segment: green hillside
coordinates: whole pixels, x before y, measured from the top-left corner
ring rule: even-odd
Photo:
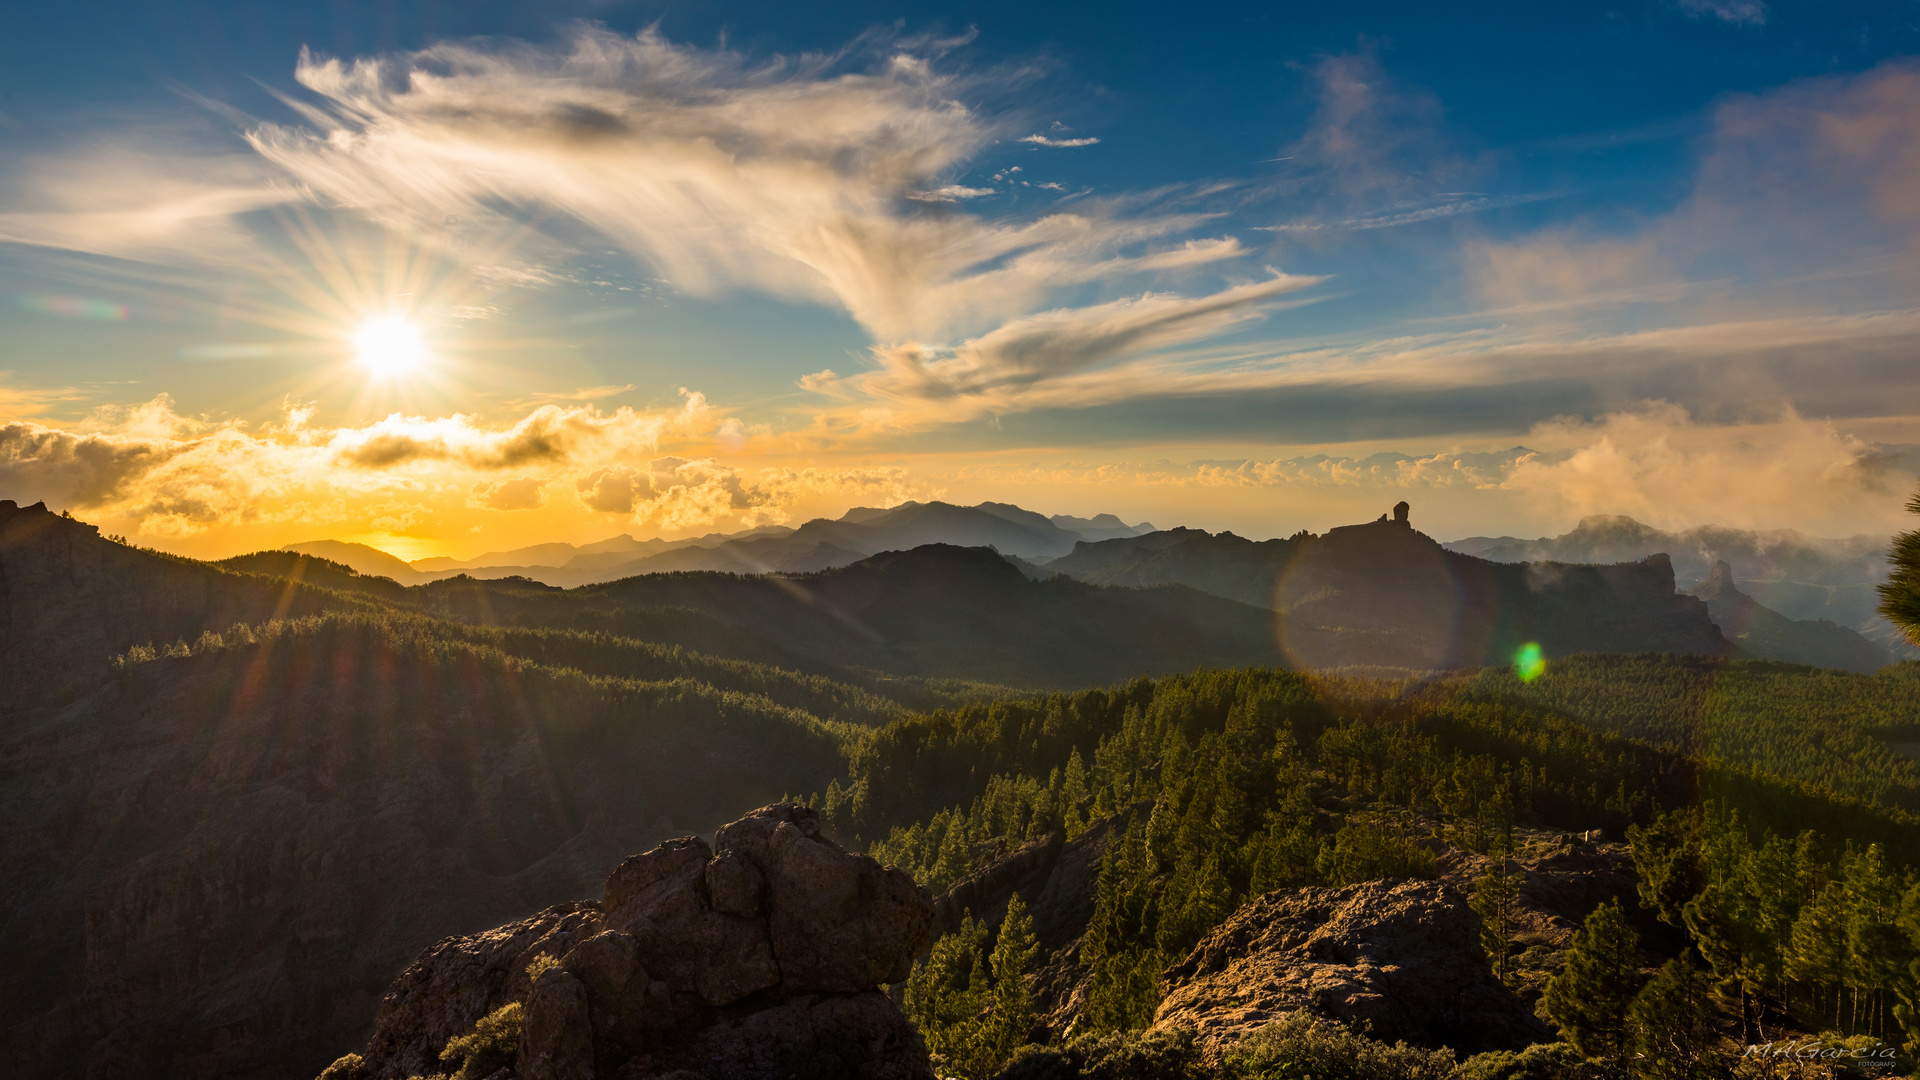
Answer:
[[[1920,676],[1909,664],[1872,677],[1777,665],[1652,656],[1572,658],[1529,685],[1504,668],[1440,680],[1383,681],[1269,670],[1218,671],[906,717],[860,737],[847,776],[817,800],[835,827],[940,888],[1035,840],[1120,814],[1121,838],[1104,849],[1094,909],[1070,969],[1089,977],[1075,1031],[1127,1030],[1149,1026],[1178,959],[1244,905],[1271,889],[1439,875],[1435,841],[1483,854],[1506,851],[1516,827],[1634,837],[1648,941],[1669,952],[1690,941],[1719,976],[1775,1001],[1795,1023],[1818,1031],[1842,997],[1854,1011],[1842,1029],[1888,1037],[1895,1025],[1880,1003],[1917,987],[1862,946],[1821,961],[1820,926],[1920,945],[1920,889],[1897,921],[1890,914],[1920,857],[1920,817],[1912,813],[1913,764],[1880,741],[1913,730]],[[959,1037],[936,1012],[924,1014],[936,1043]]]

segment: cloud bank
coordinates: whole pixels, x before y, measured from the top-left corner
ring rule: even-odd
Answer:
[[[326,429],[309,426],[310,408],[287,408],[280,421],[252,431],[239,422],[212,422],[179,414],[165,395],[134,409],[102,411],[86,424],[63,427],[20,420],[0,425],[0,491],[21,502],[43,501],[150,539],[186,539],[213,533],[239,534],[268,525],[354,531],[444,531],[470,521],[483,528],[488,513],[541,510],[614,525],[672,531],[732,520],[748,523],[784,520],[795,500],[826,495],[902,499],[923,493],[899,468],[744,469],[712,456],[659,456],[660,448],[712,446],[732,420],[717,415],[696,392],[677,410],[649,412],[544,405],[511,424],[491,425],[460,413],[440,419],[396,414],[370,424]]]
[[[1827,535],[1886,534],[1904,526],[1901,502],[1920,471],[1920,445],[1876,443],[1834,426],[1788,413],[1742,427],[1702,423],[1671,402],[1650,401],[1591,420],[1562,417],[1535,425],[1520,443],[1496,449],[1454,449],[1425,453],[1388,450],[1357,455],[1321,452],[1286,457],[1172,461],[1126,461],[1058,466],[990,465],[967,468],[945,480],[979,490],[1031,487],[1125,493],[1148,489],[1234,493],[1268,507],[1293,507],[1294,513],[1274,520],[1300,522],[1304,507],[1321,516],[1339,506],[1323,524],[1343,524],[1407,497],[1429,517],[1436,505],[1454,508],[1446,516],[1484,530],[1489,519],[1544,533],[1564,530],[1588,514],[1624,514],[1661,528],[1682,529],[1708,523],[1747,528],[1795,527]],[[1281,523],[1255,535],[1270,535],[1291,527]]]

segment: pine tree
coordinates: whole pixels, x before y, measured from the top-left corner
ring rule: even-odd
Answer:
[[[1920,957],[1909,961],[1904,977],[1896,977],[1893,981],[1893,988],[1897,999],[1890,1009],[1906,1037],[1902,1049],[1909,1058],[1920,1057]],[[1898,924],[1910,942],[1920,941],[1920,884],[1913,884],[1907,889],[1901,902]]]
[[[1509,947],[1518,905],[1519,876],[1510,870],[1506,853],[1502,851],[1497,853],[1489,872],[1476,882],[1470,906],[1481,918],[1480,941],[1496,977],[1505,985],[1514,987],[1517,975],[1513,968]]]
[[[1802,907],[1793,926],[1786,964],[1788,978],[1813,986],[1816,1013],[1825,1013],[1822,991],[1831,991],[1833,1026],[1841,1027],[1841,989],[1847,958],[1847,916],[1849,905],[1844,883],[1831,882]]]
[[[1888,557],[1892,572],[1886,581],[1879,586],[1880,613],[1890,621],[1904,630],[1911,641],[1920,645],[1920,530],[1903,532],[1895,538]],[[1906,504],[1907,511],[1920,514],[1920,490]]]
[[[1087,823],[1080,806],[1086,800],[1088,789],[1088,772],[1077,747],[1071,753],[1063,775],[1060,799],[1064,827],[1067,838],[1071,840],[1086,828]]]
[[[1727,1075],[1725,1060],[1716,1051],[1717,1035],[1713,1023],[1715,1012],[1709,978],[1685,954],[1668,961],[1631,1002],[1630,1015],[1638,1055],[1635,1072],[1648,1080],[1706,1080]]]
[[[1749,935],[1744,945],[1750,967],[1763,985],[1778,989],[1785,979],[1785,958],[1790,947],[1793,922],[1801,906],[1812,891],[1808,864],[1812,850],[1812,834],[1804,833],[1796,840],[1770,836],[1741,869],[1740,890],[1744,897],[1744,922]]]
[[[989,1030],[985,1049],[992,1068],[1004,1064],[1018,1046],[1025,1044],[1036,1020],[1026,977],[1034,968],[1039,952],[1031,917],[1019,896],[1015,894],[1010,900],[990,961],[993,977]]]
[[[1756,1037],[1747,980],[1747,968],[1741,942],[1742,935],[1733,915],[1730,893],[1736,891],[1727,884],[1718,882],[1705,889],[1682,908],[1683,921],[1691,936],[1695,947],[1707,961],[1723,992],[1736,993],[1739,998],[1742,1040],[1751,1043]]]
[[[973,1080],[973,1072],[984,1059],[983,1048],[989,1037],[981,1015],[989,999],[988,971],[984,953],[987,927],[969,914],[957,929],[937,939],[926,959],[917,964],[904,992],[904,1010],[924,1037],[929,1050]]]
[[[1843,861],[1843,874],[1852,903],[1847,926],[1847,974],[1856,995],[1856,1028],[1878,1036],[1887,1032],[1889,991],[1896,991],[1915,953],[1906,931],[1896,923],[1901,905],[1899,879],[1887,868],[1881,846],[1872,844],[1861,850],[1848,852]]]
[[[1316,862],[1321,852],[1322,840],[1310,816],[1302,815],[1290,821],[1280,813],[1269,814],[1268,828],[1250,843],[1245,858],[1251,868],[1248,896],[1258,896],[1276,889],[1307,885],[1317,881]]]
[[[1149,1026],[1160,1000],[1159,974],[1165,963],[1151,944],[1158,915],[1151,885],[1157,868],[1146,843],[1147,824],[1138,822],[1109,839],[1096,886],[1095,907],[1080,958],[1092,971],[1083,1020],[1096,1032]]]
[[[1176,958],[1184,955],[1209,931],[1226,919],[1236,907],[1233,890],[1222,869],[1218,853],[1212,853],[1196,866],[1184,866],[1169,880],[1162,902],[1162,913],[1156,935],[1156,947],[1164,954]]]
[[[1546,1009],[1568,1042],[1584,1056],[1621,1066],[1631,1050],[1629,1007],[1641,984],[1638,936],[1627,923],[1617,899],[1598,906],[1576,933],[1562,972],[1548,982],[1544,997]]]
[[[1691,811],[1674,811],[1662,815],[1646,826],[1630,826],[1627,831],[1638,880],[1638,893],[1642,906],[1656,912],[1660,920],[1676,927],[1683,925],[1681,909],[1701,888],[1699,820]]]

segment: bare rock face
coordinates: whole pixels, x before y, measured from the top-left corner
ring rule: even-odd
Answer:
[[[641,963],[637,944],[631,935],[618,931],[610,931],[594,936],[568,952],[560,965],[582,983],[587,995],[595,1045],[605,1046],[612,1056],[620,1056],[620,1050],[644,1046],[655,1033],[672,1025],[674,1018],[670,987],[650,976]]]
[[[713,854],[697,836],[668,841],[656,850],[627,859],[610,879],[604,903],[608,927],[630,934],[650,974],[668,984],[678,1014],[690,1015],[704,1008],[721,1006],[782,981],[764,921],[713,909],[706,884],[707,868]]]
[[[932,899],[903,872],[881,866],[870,857],[846,852],[821,835],[816,813],[798,805],[777,805],[762,809],[719,830],[716,842],[723,853],[737,853],[758,868],[769,884],[772,946],[786,988],[794,992],[849,993],[907,979],[913,958],[930,947],[934,930]]]
[[[447,1042],[473,1029],[477,1020],[508,1002],[525,998],[529,990],[526,968],[537,956],[560,956],[601,931],[598,904],[559,904],[530,918],[469,937],[448,939],[431,946],[391,985],[381,1003],[374,1032],[362,1056],[378,1065],[367,1072],[368,1077],[400,1078],[441,1072],[438,1055]]]
[[[526,1080],[591,1080],[595,1074],[593,1028],[586,989],[580,980],[562,968],[549,968],[533,983],[525,1005],[515,1070]]]
[[[1387,879],[1337,889],[1311,888],[1270,893],[1251,903],[1202,941],[1186,959],[1166,970],[1171,989],[1157,1013],[1155,1028],[1193,1027],[1208,1041],[1225,1041],[1251,1031],[1284,1014],[1303,1010],[1336,1018],[1374,1039],[1471,1052],[1520,1048],[1552,1037],[1524,1003],[1493,979],[1478,942],[1479,921],[1458,890],[1442,882]]]
[[[849,1080],[931,1080],[927,1051],[918,1033],[888,997],[875,989],[855,994],[798,995],[774,1006],[718,1021],[700,1032],[690,1043],[661,1053],[652,1075],[664,1075],[680,1070],[708,1078],[767,1077],[845,1078]]]
[[[821,834],[816,814],[804,807],[774,804],[719,830],[717,855],[700,837],[682,837],[624,861],[609,878],[602,901],[563,905],[489,933],[444,941],[425,952],[388,992],[365,1055],[366,1080],[396,1080],[439,1070],[440,1049],[506,1002],[524,1002],[516,1071],[518,1080],[643,1080],[680,1071],[729,1080],[932,1079],[928,1053],[917,1032],[877,986],[903,980],[934,938],[934,902],[907,874],[840,848]],[[529,985],[527,969],[540,956],[553,957]]]

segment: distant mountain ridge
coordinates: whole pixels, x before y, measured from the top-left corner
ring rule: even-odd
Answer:
[[[557,587],[615,588],[656,597],[643,602],[696,609],[756,636],[778,622],[783,627],[756,657],[800,655],[827,642],[843,657],[861,656],[870,643],[844,637],[844,618],[795,635],[790,628],[816,622],[815,612],[791,609],[782,623],[768,613],[787,609],[793,586],[741,588],[757,596],[750,612],[735,611],[730,586],[652,581],[651,576],[704,571],[805,576],[867,564],[866,574],[929,545],[995,550],[994,571],[1041,581],[1058,574],[1092,585],[1150,588],[1176,585],[1279,615],[1270,631],[1288,662],[1309,667],[1373,666],[1425,670],[1510,663],[1520,645],[1536,640],[1547,653],[1667,651],[1727,655],[1735,651],[1700,600],[1677,593],[1672,562],[1663,553],[1605,565],[1543,563],[1522,567],[1449,551],[1400,518],[1265,541],[1182,528],[1143,532],[1116,519],[1054,519],[1001,502],[968,507],[930,502],[851,510],[838,519],[679,542],[612,540],[572,556],[567,567],[485,566],[463,571],[476,578],[518,577]],[[1091,679],[1094,669],[1064,653],[1038,667],[1010,652],[976,668],[1016,670],[1028,686],[1053,674]],[[1835,647],[1796,659],[1845,655],[1850,668],[1865,664],[1868,651]],[[488,563],[521,554],[579,551],[562,544],[472,559]],[[931,551],[918,553],[914,565],[937,576],[942,573]],[[1061,523],[1096,533],[1117,529],[1127,535],[1090,541]],[[890,670],[895,662],[877,653],[855,663]],[[943,677],[985,677],[953,667],[936,673]],[[631,561],[616,561],[634,547],[653,552]],[[901,642],[913,638],[913,626],[901,624]],[[941,654],[936,649],[913,663],[922,664]],[[1189,651],[1163,638],[1176,655]],[[1800,632],[1790,642],[1814,640]]]
[[[1762,605],[1737,589],[1730,564],[1720,561],[1715,564],[1706,581],[1687,592],[1706,601],[1717,625],[1743,652],[1757,659],[1777,660],[1869,674],[1895,662],[1892,652],[1852,630],[1826,620],[1792,620]]]
[[[1511,663],[1519,646],[1536,641],[1546,653],[1666,651],[1723,655],[1731,650],[1699,600],[1676,593],[1672,566],[1663,554],[1615,565],[1506,565],[1450,551],[1411,527],[1404,502],[1393,519],[1264,541],[1186,529],[1084,544],[1041,568],[1091,583],[1140,587],[1175,583],[1276,612],[1276,630],[1294,664],[1313,667],[1380,666],[1425,670]]]
[[[1529,540],[1512,537],[1469,537],[1447,543],[1448,549],[1498,562],[1616,562],[1665,552],[1672,560],[1677,578],[1684,583],[1706,581],[1717,562],[1727,562],[1738,589],[1764,606],[1792,620],[1826,620],[1855,630],[1899,658],[1920,658],[1918,651],[1878,613],[1877,585],[1886,578],[1889,537],[1864,535],[1836,539],[1816,537],[1794,530],[1744,530],[1708,525],[1676,533],[1663,531],[1622,516],[1593,515],[1582,519],[1573,531],[1557,536]]]
[[[1042,515],[1010,504],[987,502],[969,508],[935,501],[905,503],[889,508],[856,507],[836,519],[813,519],[798,527],[768,526],[731,534],[717,533],[671,541],[656,538],[643,541],[622,534],[587,546],[553,542],[486,554],[463,560],[435,557],[407,563],[368,546],[328,540],[288,545],[284,549],[345,563],[361,573],[386,576],[408,586],[463,574],[487,578],[519,576],[566,588],[646,574],[691,571],[803,573],[845,566],[884,551],[905,550],[929,544],[995,548],[1003,554],[1040,559],[1069,553],[1078,542],[1151,533],[1152,524],[1128,525],[1109,513],[1090,518]]]

